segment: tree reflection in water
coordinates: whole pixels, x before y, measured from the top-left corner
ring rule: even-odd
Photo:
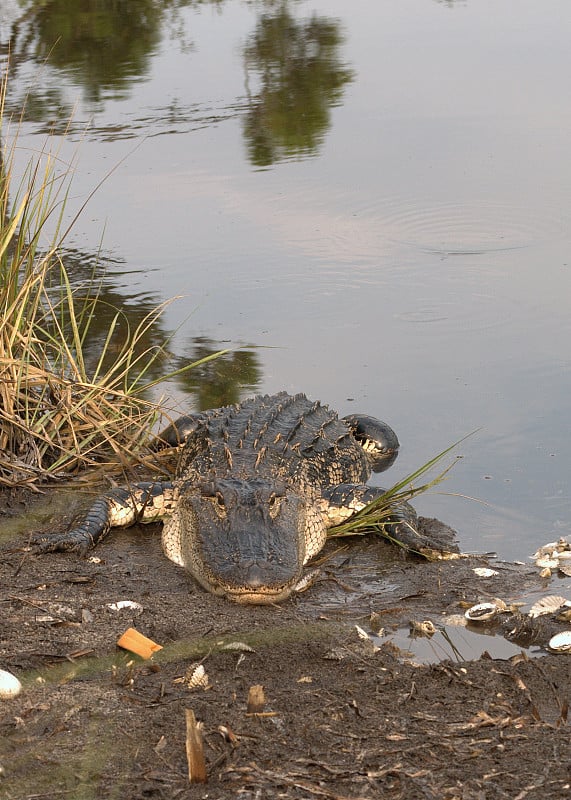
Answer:
[[[259,89],[250,99],[250,106],[244,120],[244,131],[250,159],[255,166],[264,167],[282,159],[316,154],[330,125],[330,109],[340,102],[345,84],[352,80],[354,74],[341,62],[338,52],[343,39],[338,22],[315,15],[308,20],[296,20],[290,13],[284,2],[277,13],[262,14],[243,52],[247,75],[254,72],[260,84]]]

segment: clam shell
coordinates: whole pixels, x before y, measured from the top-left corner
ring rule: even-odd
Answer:
[[[570,550],[570,544],[563,536],[556,542],[550,542],[538,548],[531,558],[537,559],[546,556],[556,556],[559,552]]]
[[[491,619],[499,613],[505,610],[505,603],[503,608],[495,602],[485,602],[474,605],[465,612],[466,619],[472,622],[483,622]]]
[[[557,634],[550,639],[548,643],[548,649],[554,652],[560,653],[565,652],[571,652],[571,629]]]
[[[571,561],[566,560],[564,561],[560,560],[558,566],[559,571],[563,573],[563,574],[567,576],[571,576]]]
[[[189,689],[196,689],[201,688],[205,689],[209,688],[209,680],[203,664],[195,664],[190,665],[185,675],[184,682]]]
[[[535,560],[535,565],[543,569],[555,569],[558,567],[559,561],[558,557],[553,557],[550,555],[545,555]]]
[[[0,699],[8,699],[17,697],[20,693],[22,689],[22,685],[17,677],[5,670],[0,669]]]
[[[530,609],[528,613],[528,617],[535,618],[542,615],[554,613],[557,611],[568,602],[565,597],[554,595],[550,595],[542,598],[535,603]]]
[[[473,568],[473,571],[477,576],[482,577],[487,577],[498,576],[499,572],[490,568],[481,567]]]

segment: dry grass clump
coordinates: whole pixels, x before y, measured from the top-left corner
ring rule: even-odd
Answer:
[[[17,177],[15,154],[18,132],[7,146],[4,104],[7,81],[5,77],[0,90],[0,286],[0,485],[32,485],[42,479],[69,476],[72,472],[103,462],[120,464],[144,457],[144,446],[161,410],[142,396],[153,383],[145,377],[152,365],[164,355],[161,346],[145,346],[145,336],[164,310],[164,305],[153,310],[127,335],[117,352],[116,331],[124,316],[119,310],[112,322],[95,368],[87,371],[83,353],[98,304],[96,283],[86,289],[73,288],[61,258],[61,244],[77,217],[64,229],[63,216],[73,171],[47,148],[31,158],[22,177]]]

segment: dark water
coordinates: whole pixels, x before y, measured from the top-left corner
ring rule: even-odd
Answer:
[[[0,11],[3,54],[11,48],[12,73],[7,104],[16,114],[27,96],[26,119],[18,140],[22,166],[53,129],[61,163],[76,163],[69,217],[110,170],[70,234],[65,262],[77,282],[104,269],[104,298],[138,322],[157,303],[180,294],[150,335],[154,343],[171,339],[175,365],[228,346],[233,353],[167,388],[174,401],[204,407],[232,401],[256,391],[304,391],[345,413],[359,410],[388,419],[401,436],[402,455],[391,473],[396,480],[475,428],[480,430],[459,448],[461,459],[442,491],[417,500],[422,513],[438,515],[460,530],[463,548],[524,560],[539,544],[571,532],[570,333],[571,267],[571,106],[569,99],[571,8],[567,0],[466,0],[462,2],[364,0],[356,6],[335,0],[291,2],[79,1],[51,0],[44,2],[3,2]],[[110,321],[103,313],[97,323],[101,337]]]

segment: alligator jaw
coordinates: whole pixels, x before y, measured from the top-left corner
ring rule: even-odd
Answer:
[[[301,577],[301,572],[288,578],[284,583],[273,584],[262,576],[247,583],[240,583],[231,579],[227,581],[219,574],[215,575],[204,570],[198,571],[190,570],[197,581],[209,592],[241,605],[269,605],[284,601],[294,593]]]
[[[224,597],[229,600],[238,604],[245,605],[269,605],[282,602],[289,597],[293,593],[295,586],[288,586],[274,593],[259,592],[243,590],[230,592],[223,592]]]

